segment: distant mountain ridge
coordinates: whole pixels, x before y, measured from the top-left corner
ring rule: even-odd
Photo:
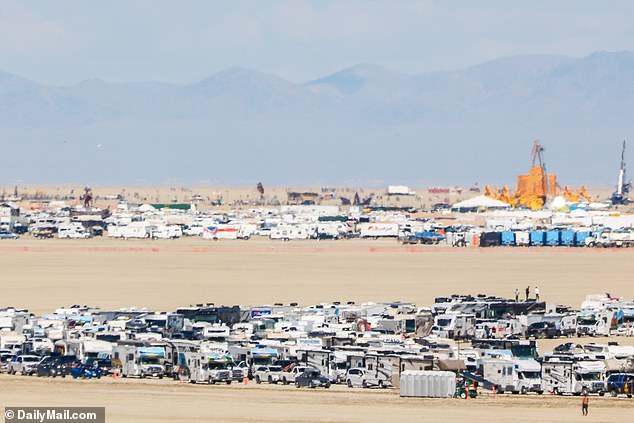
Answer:
[[[259,181],[284,185],[315,184],[343,185],[353,183],[379,185],[402,183],[418,186],[429,184],[467,184],[475,181],[500,185],[514,183],[516,175],[528,171],[532,140],[539,137],[545,146],[549,171],[557,173],[563,184],[613,185],[619,160],[619,144],[634,133],[634,52],[598,52],[581,59],[548,55],[507,57],[456,71],[408,75],[370,64],[358,65],[312,81],[296,84],[277,76],[241,68],[229,68],[199,82],[184,85],[152,82],[111,83],[92,79],[67,87],[48,86],[0,71],[0,134],[5,158],[17,157],[21,160],[6,160],[0,175],[0,186],[23,181],[45,183],[70,182],[101,184],[128,183],[204,182],[246,185]]]

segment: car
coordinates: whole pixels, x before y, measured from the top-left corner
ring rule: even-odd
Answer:
[[[91,366],[84,364],[80,364],[70,367],[70,374],[74,379],[81,378],[95,378],[100,379],[102,375],[101,369],[99,367],[97,362]]]
[[[8,368],[9,364],[16,356],[17,355],[7,350],[3,350],[3,351],[0,355],[0,372],[8,372]]]
[[[70,374],[70,369],[78,363],[77,357],[72,355],[66,356],[56,355],[54,356],[47,356],[39,362],[36,368],[36,373],[38,377],[46,376],[49,377],[54,377],[59,376],[64,377]]]
[[[16,234],[6,230],[0,230],[0,239],[18,239],[19,237],[20,236]]]
[[[542,321],[540,322],[536,322],[529,325],[526,331],[526,337],[543,338],[553,338],[558,336],[559,332],[556,327],[554,323],[546,321]]]
[[[23,375],[31,375],[35,373],[35,369],[41,357],[33,355],[18,355],[12,359],[9,363],[8,368],[8,374],[14,374],[19,373]]]
[[[347,386],[351,388],[356,387],[368,387],[366,379],[366,370],[363,368],[351,368],[346,372],[346,376],[345,378]]]
[[[308,368],[304,366],[291,365],[284,368],[279,374],[279,379],[285,386],[295,381],[297,377],[303,373]]]
[[[326,377],[321,374],[317,369],[308,368],[305,371],[295,378],[295,386],[298,388],[303,387],[307,387],[314,388],[319,387],[330,388],[330,380]]]
[[[112,361],[110,359],[102,358],[91,357],[86,360],[85,365],[90,368],[94,367],[96,365],[100,371],[101,375],[107,375],[113,373],[112,365]]]
[[[259,366],[255,369],[254,374],[254,378],[259,385],[262,381],[266,381],[270,384],[274,383],[277,384],[280,380],[280,373],[282,370],[282,366]]]
[[[606,383],[607,391],[612,397],[616,397],[619,394],[625,394],[630,399],[634,393],[634,373],[614,373],[609,376]]]

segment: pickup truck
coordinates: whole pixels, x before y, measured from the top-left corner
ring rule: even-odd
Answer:
[[[37,364],[40,361],[41,357],[32,355],[19,355],[14,358],[9,364],[8,369],[8,373],[11,374],[21,373],[23,375],[31,375],[35,373]]]
[[[283,369],[279,374],[279,380],[285,385],[295,382],[296,378],[307,370],[307,366],[292,366]]]

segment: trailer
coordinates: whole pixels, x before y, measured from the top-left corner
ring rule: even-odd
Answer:
[[[363,223],[359,224],[360,235],[362,239],[363,238],[398,237],[399,233],[399,223],[383,222],[378,222],[376,223]]]
[[[152,238],[152,231],[153,227],[149,225],[144,222],[131,222],[130,224],[121,226],[115,225],[110,225],[107,227],[108,237],[127,239],[134,238]]]
[[[474,314],[452,313],[445,313],[435,317],[434,326],[431,332],[442,338],[457,339],[470,339],[475,336],[476,318]]]

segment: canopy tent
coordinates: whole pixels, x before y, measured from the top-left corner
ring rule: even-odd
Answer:
[[[482,195],[480,195],[464,201],[457,203],[452,206],[452,211],[464,212],[468,212],[481,210],[498,209],[507,209],[511,207],[510,204]]]

